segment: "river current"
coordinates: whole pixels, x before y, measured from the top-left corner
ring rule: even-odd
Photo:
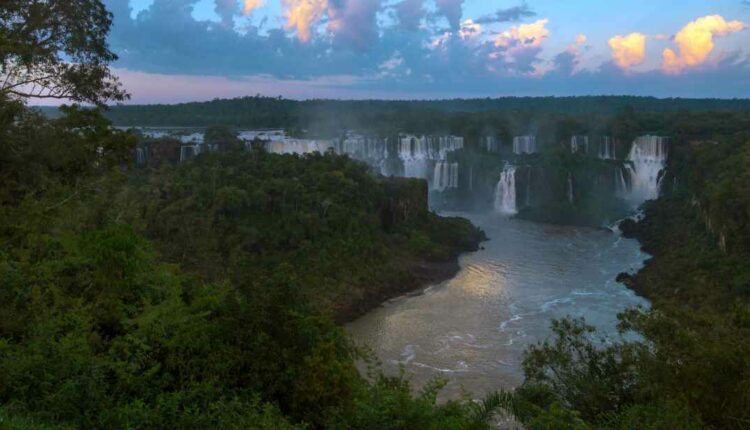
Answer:
[[[453,279],[429,287],[421,294],[394,299],[347,326],[347,330],[355,341],[372,349],[387,374],[397,374],[401,366],[417,388],[437,376],[450,380],[440,397],[457,398],[466,393],[478,396],[499,388],[513,388],[523,381],[522,362],[523,352],[528,345],[545,340],[550,334],[550,319],[568,316],[583,317],[605,335],[616,338],[617,314],[627,308],[649,304],[615,280],[617,273],[638,271],[648,256],[641,251],[638,242],[605,230],[547,225],[506,218],[498,214],[463,214],[444,214],[464,216],[486,231],[490,240],[483,244],[483,250],[460,257],[461,270]]]

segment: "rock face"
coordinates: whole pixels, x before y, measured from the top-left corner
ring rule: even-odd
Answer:
[[[621,283],[631,289],[635,290],[636,284],[636,280],[634,276],[630,274],[624,272],[617,275],[616,280],[619,283]]]

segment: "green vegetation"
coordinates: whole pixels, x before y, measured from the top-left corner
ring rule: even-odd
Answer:
[[[375,100],[353,101],[318,100],[296,101],[279,98],[255,96],[233,99],[170,105],[116,106],[106,115],[117,125],[130,126],[175,126],[202,127],[220,124],[234,127],[336,130],[363,127],[379,130],[433,132],[449,132],[468,137],[479,135],[486,124],[496,126],[505,123],[512,128],[514,121],[502,120],[508,114],[518,114],[519,122],[532,120],[541,124],[545,114],[558,115],[564,111],[567,115],[605,117],[622,111],[627,108],[642,112],[700,112],[717,111],[734,112],[750,110],[750,100],[696,99],[659,99],[648,97],[614,96],[579,97],[511,97],[492,99],[466,99],[423,101],[381,101]]]
[[[290,428],[296,426],[344,428],[380,428],[413,422],[412,427],[464,427],[472,422],[470,405],[455,403],[437,406],[434,393],[414,398],[406,381],[379,377],[372,384],[359,375],[353,363],[362,356],[332,319],[350,317],[419,282],[413,266],[451,262],[458,252],[475,247],[482,236],[465,220],[439,218],[426,210],[426,183],[414,180],[377,180],[362,164],[331,154],[304,157],[273,155],[258,151],[208,154],[186,164],[137,173],[123,167],[136,141],[133,135],[112,131],[96,111],[67,108],[63,117],[51,122],[15,103],[4,101],[0,164],[2,175],[0,225],[0,398],[4,423],[17,428],[59,424],[82,428]]]
[[[0,6],[0,75],[3,79],[0,85],[0,97],[11,97],[64,100],[69,99],[103,105],[110,101],[124,100],[127,96],[120,86],[118,80],[110,73],[108,65],[118,57],[108,49],[106,38],[113,18],[101,1],[85,0],[4,0]]]

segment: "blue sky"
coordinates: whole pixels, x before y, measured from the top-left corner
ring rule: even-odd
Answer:
[[[260,94],[296,98],[426,98],[555,95],[622,94],[691,97],[750,97],[750,0],[579,0],[481,0],[104,0],[116,17],[109,44],[120,57],[114,67],[137,103],[166,103]]]

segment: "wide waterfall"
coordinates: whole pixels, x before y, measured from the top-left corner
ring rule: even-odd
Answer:
[[[570,144],[571,153],[575,154],[578,153],[584,153],[584,154],[588,153],[589,144],[589,140],[588,136],[572,136]]]
[[[516,167],[511,165],[506,165],[501,174],[501,177],[496,187],[495,200],[494,204],[497,211],[503,214],[510,215],[515,215],[517,212],[516,197],[516,180],[515,176],[516,172]]]
[[[377,138],[348,133],[344,139],[337,145],[336,150],[337,154],[345,154],[353,158],[364,162],[372,167],[376,168],[381,174],[387,175],[387,161],[389,157],[388,144],[388,139]]]
[[[660,193],[661,174],[665,168],[668,155],[668,139],[663,137],[649,135],[637,138],[633,143],[628,159],[629,163],[626,166],[630,181],[629,186],[628,199],[635,207],[646,201],[658,198]]]
[[[431,172],[434,179],[434,169],[429,168],[436,162],[446,161],[449,153],[463,148],[464,144],[464,140],[462,137],[448,136],[429,137],[425,136],[418,137],[413,135],[401,135],[399,139],[398,154],[404,168],[403,176],[408,177],[428,179]]]
[[[530,135],[525,136],[518,136],[514,137],[513,142],[513,152],[518,155],[523,154],[532,154],[537,151],[536,142],[536,136]]]
[[[438,161],[435,165],[435,167],[432,185],[432,189],[438,191],[443,191],[448,188],[458,188],[458,172],[459,166],[457,162]]]
[[[610,136],[606,136],[602,138],[599,150],[598,158],[605,160],[612,160],[616,159],[616,151],[615,142]]]
[[[266,151],[270,153],[283,154],[305,154],[317,152],[324,153],[330,149],[334,149],[334,145],[333,141],[327,140],[286,139],[282,141],[267,141],[265,144]]]

